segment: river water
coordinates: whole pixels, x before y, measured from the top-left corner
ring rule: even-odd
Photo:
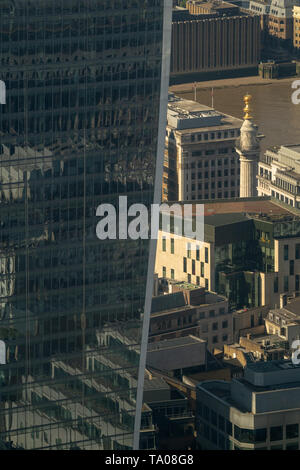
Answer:
[[[239,118],[243,118],[243,97],[248,91],[252,96],[253,121],[259,126],[259,132],[266,136],[261,142],[261,150],[263,151],[267,148],[275,145],[294,144],[300,144],[300,104],[296,105],[292,103],[291,96],[295,90],[290,87],[293,80],[276,81],[269,84],[247,85],[234,86],[219,88],[214,88],[214,108],[219,111],[226,113]],[[211,106],[211,89],[197,89],[197,101],[206,105]],[[192,93],[175,93],[187,99],[194,99]]]

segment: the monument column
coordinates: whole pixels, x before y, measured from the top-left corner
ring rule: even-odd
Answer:
[[[240,132],[240,137],[237,142],[236,150],[240,156],[240,197],[250,197],[257,196],[257,178],[258,164],[260,153],[260,146],[258,138],[258,128],[252,121],[252,117],[250,111],[250,102],[252,98],[248,93],[244,98],[245,105],[244,109],[245,113],[244,118],[244,122],[241,127]]]

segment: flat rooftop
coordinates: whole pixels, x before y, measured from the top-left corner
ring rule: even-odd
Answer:
[[[298,366],[294,364],[290,361],[269,361],[265,362],[259,362],[251,364],[247,368],[252,370],[252,371],[261,373],[261,372],[265,373],[276,372],[288,369],[299,369],[300,371],[300,365]]]
[[[148,344],[148,351],[163,350],[170,349],[179,348],[199,343],[206,343],[206,341],[200,338],[190,335],[189,336],[181,337],[159,341],[153,342]]]
[[[297,315],[300,315],[300,297],[292,301],[286,305],[285,305],[284,309],[287,310],[287,311]]]
[[[170,388],[170,386],[166,383],[164,379],[160,377],[152,375],[152,376],[151,380],[149,377],[145,377],[144,382],[144,390],[148,390],[146,391],[153,390],[169,390]]]
[[[282,338],[277,335],[273,334],[267,335],[269,334],[261,334],[259,335],[252,335],[250,339],[252,341],[264,347],[266,350],[271,349],[278,349],[276,348],[282,349],[282,344],[284,341]],[[269,344],[264,344],[267,340]]]
[[[175,286],[181,289],[188,290],[200,290],[204,292],[202,293],[207,292],[204,287],[196,286],[198,285],[191,284],[185,281],[173,281],[169,283],[173,286]]]
[[[167,204],[178,204],[174,211],[175,215],[181,216],[182,215],[180,206],[184,204],[192,204],[193,208],[193,216],[197,214],[200,215],[202,210],[202,205],[204,205],[204,215],[207,217],[218,214],[242,214],[246,217],[248,215],[255,215],[261,218],[268,217],[272,220],[287,216],[293,217],[294,216],[300,217],[300,211],[295,208],[280,202],[274,198],[268,196],[266,197],[240,198],[227,199],[209,200],[186,201],[174,202],[170,202]],[[197,204],[201,205],[197,213]],[[235,216],[237,221],[240,216]],[[167,212],[163,208],[162,213]],[[205,223],[209,223],[209,221],[205,219]]]
[[[242,316],[247,313],[249,315],[250,312],[254,314],[258,312],[259,313],[267,313],[270,309],[271,307],[267,305],[263,306],[260,306],[252,308],[244,308],[233,312],[233,316],[239,317],[237,316]]]
[[[286,305],[282,308],[275,308],[270,310],[270,312],[276,315],[285,320],[290,324],[291,323],[295,323],[295,324],[300,322],[300,298],[298,298],[298,299]],[[269,317],[268,320],[272,322],[272,321]]]
[[[189,134],[192,132],[202,132],[206,130],[212,131],[220,128],[220,126],[225,129],[240,128],[243,122],[242,120],[220,112],[211,107],[198,103],[198,102],[181,98],[172,93],[169,93],[168,104],[168,124],[170,127],[183,134]]]

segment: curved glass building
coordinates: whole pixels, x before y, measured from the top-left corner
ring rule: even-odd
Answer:
[[[142,357],[144,361],[147,335],[147,313],[144,309],[150,240],[99,240],[96,235],[96,208],[104,202],[118,206],[119,195],[127,195],[128,205],[139,202],[149,206],[161,189],[154,184],[162,170],[163,138],[159,137],[159,122],[164,123],[166,104],[169,28],[164,32],[172,8],[168,0],[0,0],[0,77],[7,93],[0,107],[0,440],[11,448],[40,449],[127,449],[137,447],[141,407],[143,376],[137,372],[144,369],[141,357],[141,335],[144,323]]]

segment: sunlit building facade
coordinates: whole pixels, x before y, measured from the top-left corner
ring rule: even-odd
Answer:
[[[134,427],[139,419],[136,402],[149,246],[149,240],[99,240],[96,235],[96,209],[103,202],[118,205],[118,195],[128,195],[128,206],[135,201],[149,205],[153,200],[158,136],[163,68],[163,34],[169,2],[162,0],[2,0],[0,4],[0,78],[6,85],[6,104],[0,106],[0,337],[2,350],[0,363],[0,440],[25,449],[129,449],[133,447]]]

